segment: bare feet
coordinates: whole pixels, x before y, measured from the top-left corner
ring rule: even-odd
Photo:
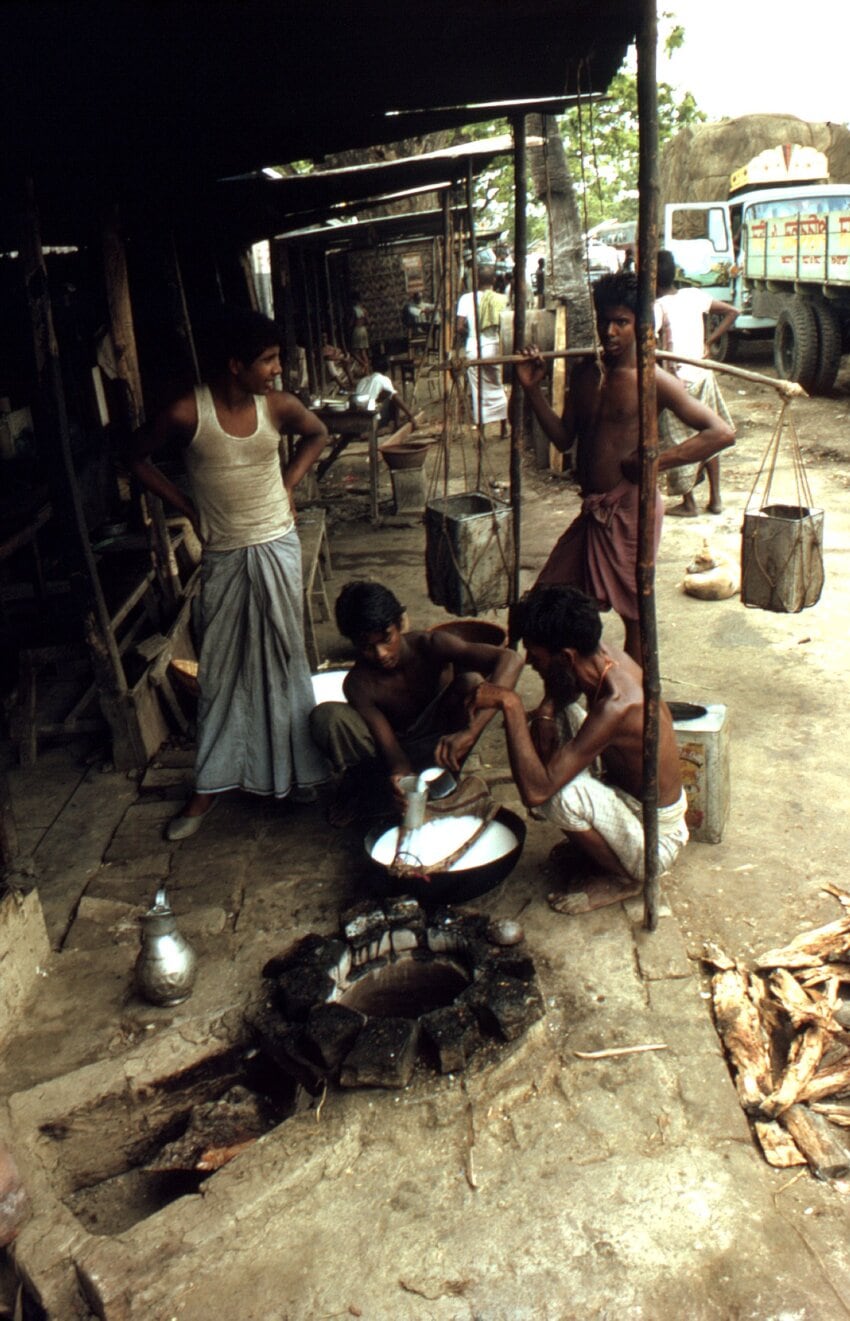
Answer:
[[[706,511],[713,515],[717,515],[723,512],[723,505],[721,499],[718,497],[711,500],[706,507]]]
[[[693,496],[689,493],[681,503],[671,509],[665,511],[666,516],[689,518],[696,518],[699,514]]]
[[[577,915],[622,902],[624,900],[641,894],[643,890],[643,883],[624,876],[620,877],[608,875],[594,875],[592,876],[576,877],[566,890],[551,893],[548,897],[549,906],[556,912],[567,915]]]

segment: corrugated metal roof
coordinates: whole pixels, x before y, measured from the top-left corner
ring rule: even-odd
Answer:
[[[69,0],[7,0],[0,8],[3,72],[0,82],[0,153],[13,173],[33,172],[47,210],[72,196],[111,199],[129,191],[186,199],[215,180],[271,165],[399,139],[498,113],[484,104],[605,90],[636,30],[636,6],[629,0],[437,0],[416,4],[370,0]]]

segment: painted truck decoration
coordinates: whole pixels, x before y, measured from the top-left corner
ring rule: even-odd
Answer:
[[[730,356],[738,337],[773,334],[775,367],[781,377],[799,382],[808,392],[827,392],[833,384],[850,331],[850,185],[827,183],[828,167],[825,155],[810,148],[789,145],[766,150],[731,176],[729,201],[668,204],[665,208],[665,246],[673,252],[685,279],[708,289],[717,300],[734,304],[740,310],[733,333],[719,347],[718,357]]]

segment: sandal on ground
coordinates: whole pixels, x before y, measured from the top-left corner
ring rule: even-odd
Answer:
[[[218,802],[220,797],[216,795],[206,810],[200,814],[188,816],[181,812],[172,818],[167,824],[164,834],[166,839],[173,842],[183,840],[191,837],[197,833]]]

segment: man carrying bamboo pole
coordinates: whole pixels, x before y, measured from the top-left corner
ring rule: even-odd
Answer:
[[[536,583],[579,586],[604,609],[614,608],[625,625],[625,651],[640,664],[641,660],[636,573],[638,545],[639,475],[638,447],[639,419],[636,325],[637,279],[633,272],[621,272],[602,277],[593,287],[598,334],[602,344],[602,356],[581,359],[573,371],[563,417],[558,417],[540,388],[547,368],[534,349],[526,350],[526,361],[517,365],[516,374],[548,439],[563,452],[577,440],[577,470],[583,501],[581,512],[555,545]],[[691,434],[683,443],[659,456],[658,473],[687,464],[702,464],[735,441],[734,428],[688,394],[684,386],[668,372],[656,367],[657,410],[669,409]],[[664,506],[657,494],[654,554],[658,550]]]
[[[529,664],[542,678],[547,694],[536,711],[527,716],[517,693],[489,682],[480,683],[468,701],[471,715],[497,710],[502,711],[512,774],[524,804],[564,830],[568,843],[555,846],[551,860],[573,874],[565,878],[565,888],[548,896],[553,910],[571,915],[616,903],[642,892],[644,877],[644,831],[642,818],[644,693],[641,670],[624,651],[601,642],[602,625],[597,605],[583,593],[571,587],[537,586],[515,608],[515,618]],[[682,785],[678,752],[670,711],[663,701],[659,703],[658,805],[658,871],[668,871],[687,841],[686,798]],[[574,704],[583,693],[588,712]],[[593,772],[600,762],[604,779]]]

